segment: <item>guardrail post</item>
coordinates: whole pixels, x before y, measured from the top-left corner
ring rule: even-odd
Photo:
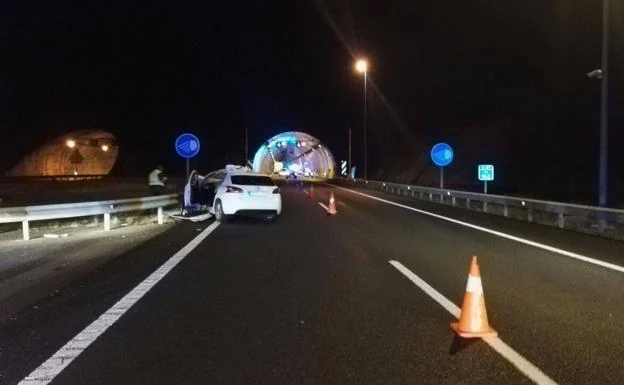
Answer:
[[[466,208],[469,209],[470,209],[470,199],[468,198],[466,198]]]
[[[23,240],[28,240],[30,239],[29,228],[29,222],[27,221],[22,221],[22,228],[23,236]]]
[[[530,207],[528,207],[528,211],[527,218],[528,222],[532,222],[533,220],[533,215],[532,208]]]
[[[422,201],[423,197],[423,192],[421,191],[419,191],[419,199],[421,199]]]
[[[483,203],[483,212],[487,213],[488,211],[488,203],[489,202],[485,201]]]
[[[104,229],[105,231],[109,231],[111,229],[110,220],[110,213],[104,213]]]
[[[442,203],[443,205],[444,201],[444,194],[441,193],[440,196],[440,203]]]
[[[414,191],[413,189],[411,192],[411,196],[414,197],[415,196]]]
[[[456,205],[456,199],[453,195],[452,200],[452,206],[455,207]]]
[[[558,224],[559,228],[563,229],[565,225],[565,220],[564,213],[560,212],[558,215]]]
[[[429,200],[432,201],[433,194],[430,192],[429,195]]]
[[[505,203],[504,208],[504,217],[508,217],[508,207]]]
[[[157,212],[157,220],[159,225],[162,225],[164,222],[163,208],[162,207],[158,207]]]

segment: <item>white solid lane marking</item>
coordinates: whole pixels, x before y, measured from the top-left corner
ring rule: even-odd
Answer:
[[[155,271],[97,319],[78,334],[51,357],[21,381],[18,385],[44,385],[49,383],[76,358],[152,288],[207,237],[218,227],[219,223],[215,222],[204,230],[190,242],[176,253]]]
[[[537,242],[480,226],[454,219],[430,212],[377,197],[331,184],[327,184],[333,187],[339,189],[398,207],[399,207],[436,218],[484,232],[521,243],[579,260],[620,272],[624,272],[624,267],[622,266],[603,261],[576,253],[568,251]]]
[[[327,211],[329,211],[329,208],[327,206],[320,202],[317,203]]]
[[[557,383],[549,377],[538,368],[508,345],[497,337],[486,337],[482,339],[498,353],[513,365],[526,376],[538,385],[557,385]],[[455,317],[459,319],[462,310],[427,283],[399,262],[397,261],[389,261],[389,263],[450,313]]]

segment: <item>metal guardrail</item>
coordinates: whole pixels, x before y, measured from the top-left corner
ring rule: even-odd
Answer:
[[[571,230],[600,235],[611,238],[624,239],[624,210],[533,199],[462,191],[367,180],[356,179],[345,181],[350,184],[396,195],[411,197],[452,206],[475,210],[490,214],[523,220]]]
[[[22,223],[23,240],[30,240],[29,229],[29,222],[34,221],[48,220],[103,215],[104,231],[110,230],[110,215],[115,213],[146,210],[157,209],[157,220],[160,225],[164,220],[163,208],[169,206],[179,203],[178,196],[174,194],[149,197],[93,202],[85,202],[35,206],[0,208],[0,223]]]

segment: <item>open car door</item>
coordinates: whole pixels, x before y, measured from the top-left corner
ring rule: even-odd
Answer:
[[[211,218],[212,216],[209,212],[203,198],[202,183],[206,178],[193,170],[190,174],[184,187],[183,206],[182,212],[178,215],[172,215],[172,218],[188,220],[195,222],[202,221]]]

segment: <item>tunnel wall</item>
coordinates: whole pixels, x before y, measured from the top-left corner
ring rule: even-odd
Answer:
[[[27,155],[8,172],[8,176],[48,176],[73,175],[76,171],[77,175],[108,175],[114,165],[118,155],[119,148],[113,135],[103,130],[81,130],[54,139],[37,148]],[[77,151],[82,159],[81,163],[77,164],[72,163],[72,155]],[[72,148],[67,146],[67,140],[73,140],[76,146]],[[104,145],[108,146],[106,152],[102,149]]]
[[[335,174],[336,165],[335,160],[330,150],[318,139],[308,134],[301,132],[292,131],[282,133],[274,136],[268,140],[259,148],[254,157],[253,164],[254,171],[272,175],[275,171],[275,162],[286,164],[298,163],[302,167],[307,167],[315,171],[320,177],[333,178]]]

